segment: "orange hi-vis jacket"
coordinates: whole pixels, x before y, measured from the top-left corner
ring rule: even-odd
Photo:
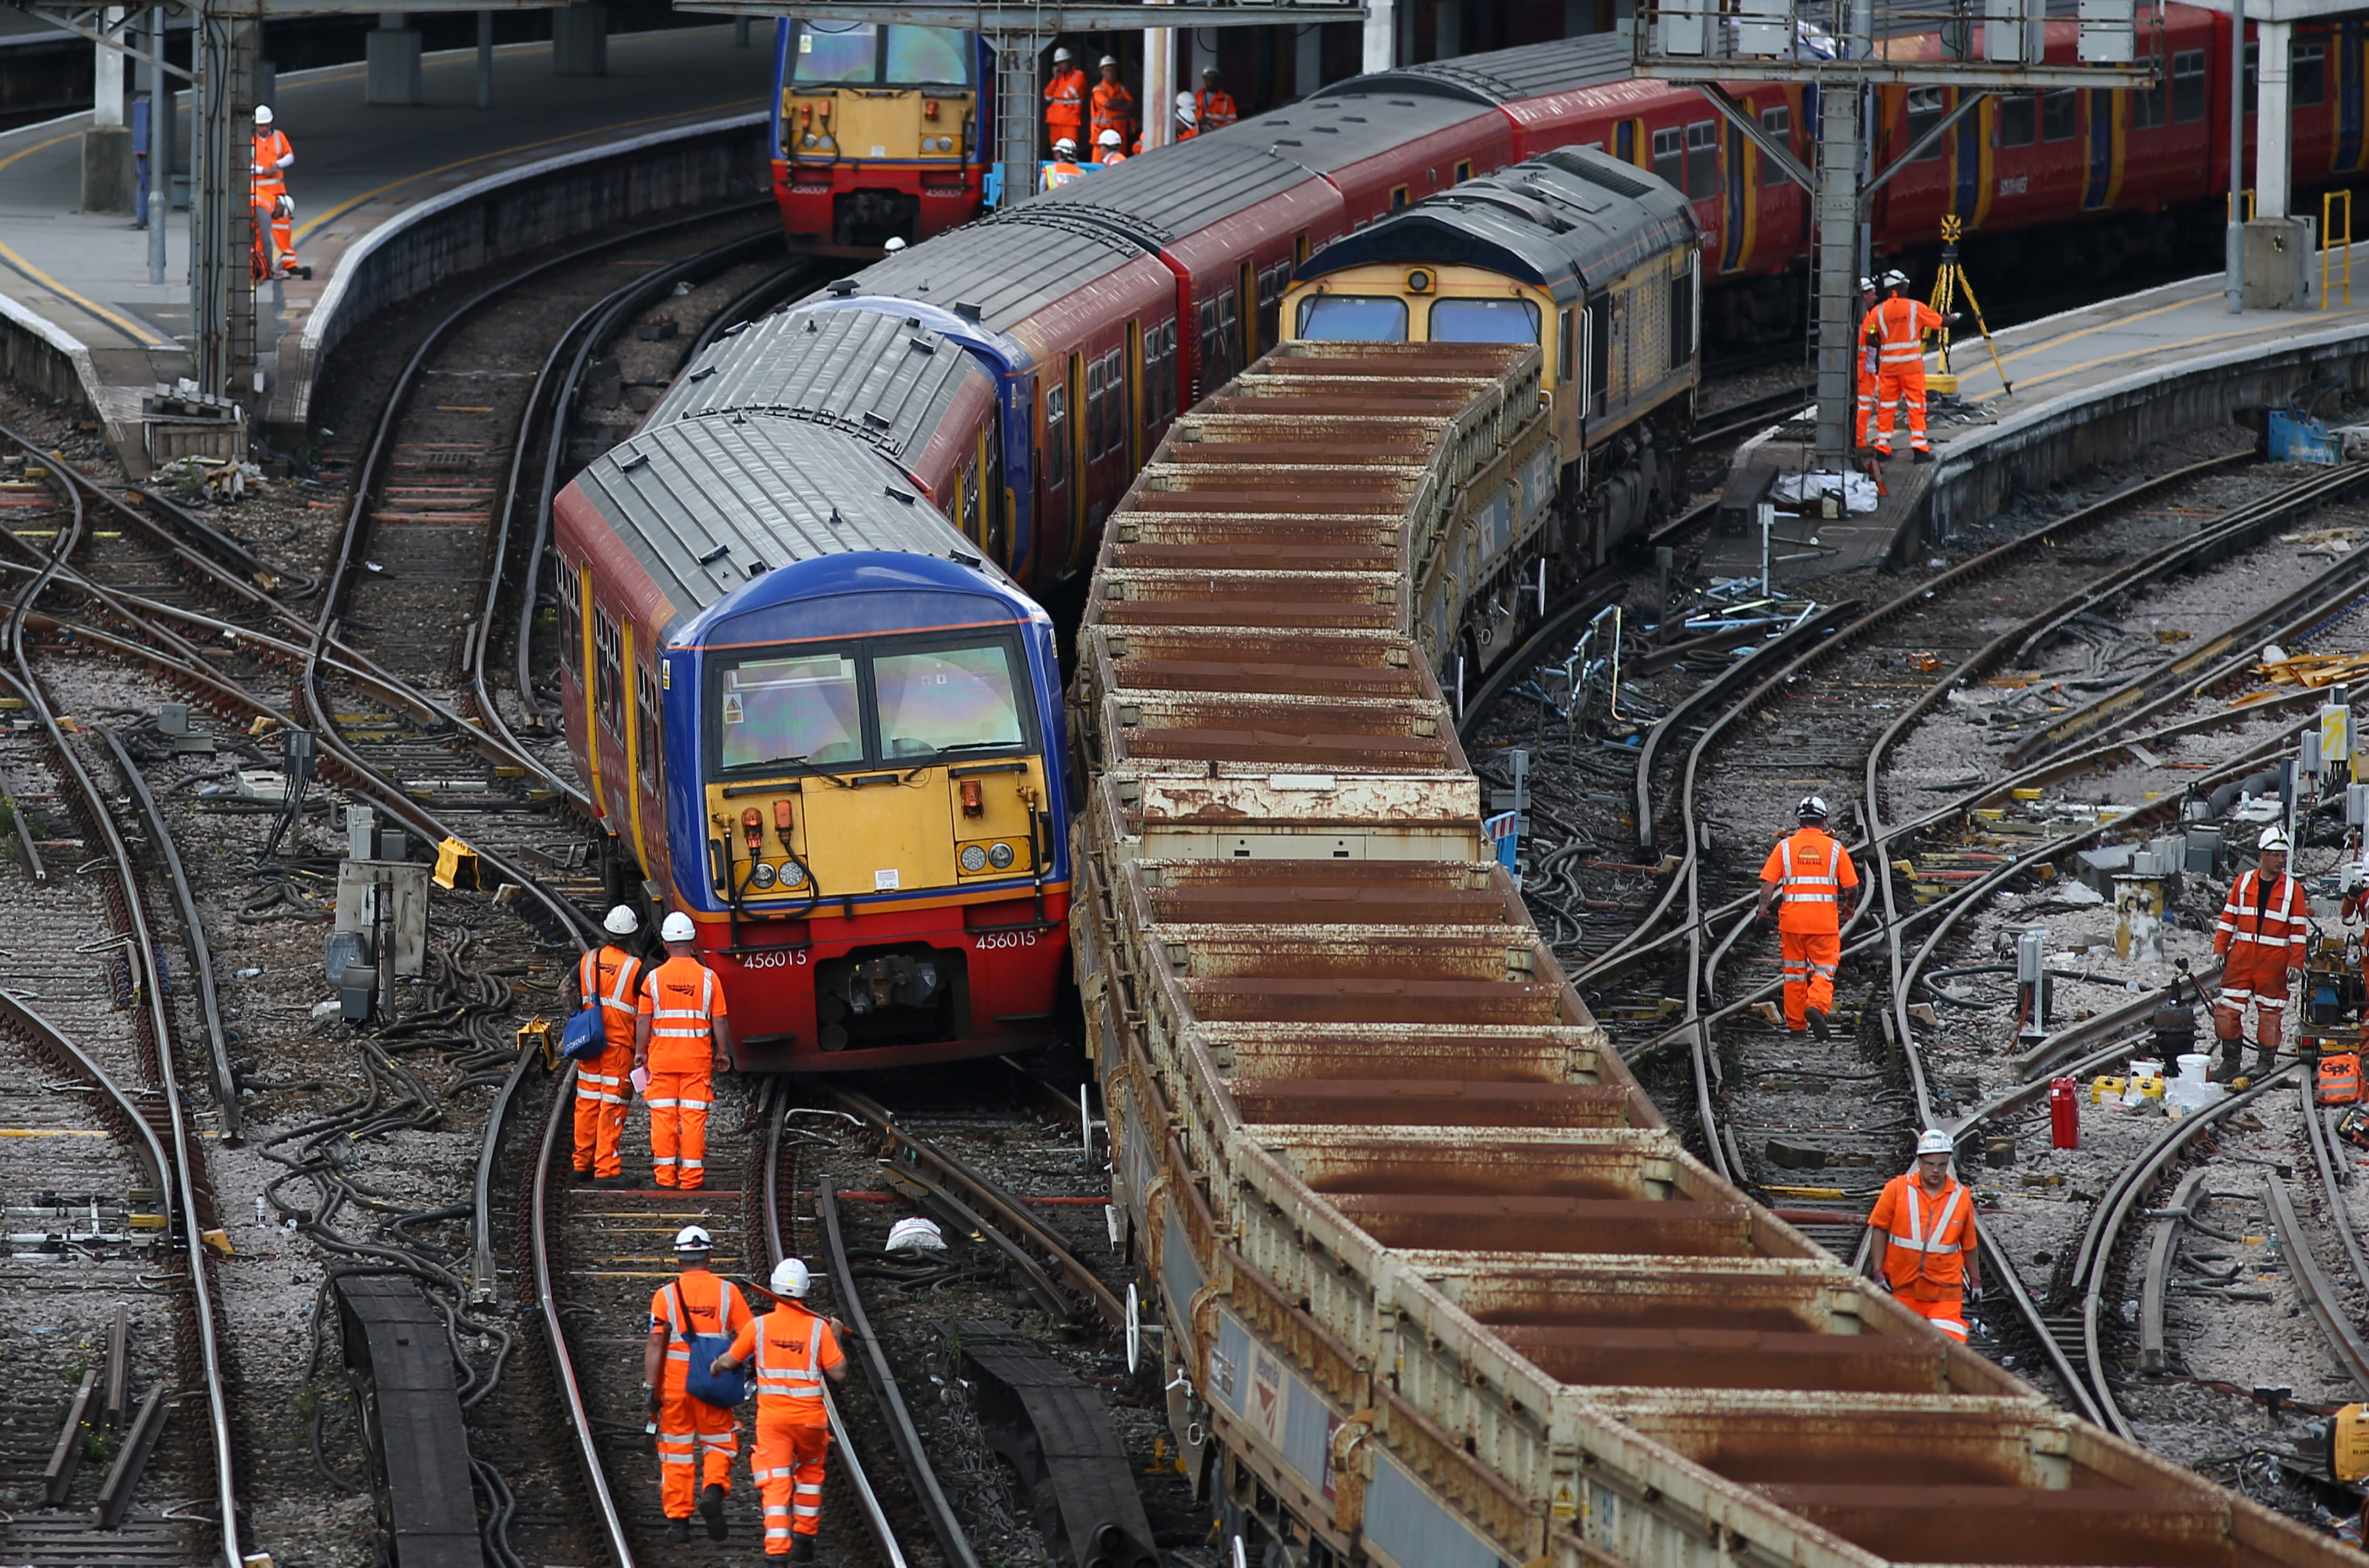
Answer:
[[[1053,75],[1044,91],[1046,121],[1050,136],[1057,140],[1065,136],[1073,141],[1082,141],[1084,123],[1087,80],[1083,71],[1073,66]]]
[[[780,1302],[770,1311],[741,1329],[730,1353],[736,1360],[746,1360],[753,1352],[759,1412],[821,1425],[827,1421],[823,1394],[825,1370],[843,1363],[843,1355],[827,1321],[802,1304]]]
[[[1904,295],[1881,302],[1862,322],[1861,337],[1876,338],[1880,367],[1906,375],[1913,365],[1921,379],[1924,354],[1923,338],[1926,333],[1940,329],[1944,325],[1941,315],[1922,303]]]
[[[1930,1299],[1939,1295],[1955,1295],[1963,1291],[1966,1257],[1977,1243],[1972,1195],[1952,1176],[1937,1197],[1924,1189],[1915,1170],[1888,1182],[1869,1218],[1869,1227],[1884,1234],[1888,1244],[1884,1264],[1885,1276],[1896,1294],[1916,1294]]]
[[[660,1375],[670,1386],[680,1387],[688,1376],[691,1356],[690,1335],[743,1333],[754,1318],[739,1290],[730,1282],[703,1268],[683,1271],[677,1278],[654,1292],[651,1307],[651,1327],[670,1330]]]
[[[643,967],[642,961],[612,944],[605,944],[579,958],[578,992],[583,1006],[600,1006],[604,1035],[610,1047],[633,1046],[637,1009],[637,987]]]
[[[2306,964],[2309,910],[2299,883],[2285,874],[2265,888],[2259,868],[2243,874],[2232,887],[2214,929],[2214,952],[2253,959],[2277,959],[2276,948],[2287,949],[2279,969],[2300,967]]]
[[[1132,95],[1122,84],[1098,83],[1092,92],[1090,127],[1093,143],[1098,144],[1103,131],[1114,130],[1119,132],[1122,148],[1132,143],[1135,132],[1136,105]]]
[[[714,971],[689,956],[672,957],[650,971],[642,987],[638,1011],[653,1022],[647,1066],[653,1074],[669,1072],[706,1073],[715,1061],[713,1020],[729,1015],[723,990]]]
[[[1222,89],[1213,90],[1203,89],[1195,95],[1199,129],[1206,131],[1214,131],[1235,123],[1238,119],[1236,105],[1230,95]]]
[[[1762,868],[1759,879],[1777,884],[1782,901],[1778,910],[1779,931],[1831,933],[1839,931],[1839,891],[1859,886],[1860,878],[1847,849],[1822,830],[1805,825],[1778,843]]]
[[[286,190],[284,167],[280,160],[292,157],[292,147],[285,134],[275,126],[252,136],[252,165],[262,172],[252,175],[253,204],[271,205]]]

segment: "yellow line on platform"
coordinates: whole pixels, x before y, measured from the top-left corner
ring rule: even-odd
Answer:
[[[29,261],[4,242],[0,242],[0,257],[16,271],[74,304],[97,319],[109,323],[146,347],[164,347],[167,341],[121,315],[67,288]],[[26,157],[62,143],[78,139],[81,133],[74,131],[29,145],[0,160],[0,173]]]

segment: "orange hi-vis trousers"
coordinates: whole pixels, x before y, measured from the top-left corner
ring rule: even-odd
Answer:
[[[578,1063],[573,1158],[575,1171],[607,1177],[622,1173],[621,1135],[629,1093],[629,1073],[633,1064],[633,1046],[614,1046]]]
[[[1906,362],[1884,365],[1879,370],[1875,450],[1886,457],[1892,452],[1895,411],[1905,411],[1911,448],[1916,451],[1930,451],[1927,431],[1926,383],[1922,357]]]
[[[768,1555],[784,1555],[792,1551],[795,1535],[816,1536],[818,1532],[830,1430],[819,1412],[786,1409],[793,1402],[760,1399],[751,1468],[763,1506],[765,1551]]]
[[[696,1072],[652,1071],[644,1096],[651,1115],[650,1135],[656,1185],[694,1190],[704,1185],[706,1124],[713,1099],[712,1070]]]
[[[661,1497],[664,1515],[670,1519],[687,1519],[693,1514],[699,1494],[705,1485],[715,1484],[729,1492],[731,1466],[738,1449],[737,1414],[732,1409],[711,1405],[690,1396],[675,1363],[666,1368],[658,1422],[658,1451],[661,1465]]]
[[[1951,1290],[1929,1300],[1907,1293],[1895,1293],[1895,1299],[1910,1310],[1924,1318],[1936,1328],[1962,1345],[1969,1338],[1964,1318],[1962,1291]]]
[[[1839,961],[1840,943],[1839,932],[1800,932],[1780,930],[1780,938],[1783,981],[1783,1010],[1789,1030],[1799,1033],[1807,1028],[1806,1012],[1810,1009],[1830,1013],[1834,1004],[1834,979]]]

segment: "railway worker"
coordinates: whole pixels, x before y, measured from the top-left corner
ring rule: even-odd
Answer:
[[[2300,883],[2285,874],[2290,844],[2284,830],[2274,825],[2260,832],[2258,867],[2240,876],[2231,888],[2215,926],[2214,951],[2226,956],[2221,988],[2213,1013],[2221,1051],[2220,1076],[2225,1082],[2238,1076],[2242,1048],[2242,1013],[2249,1001],[2256,1011],[2257,1075],[2271,1070],[2281,1041],[2291,969],[2301,969],[2306,959],[2309,908]]]
[[[1105,130],[1099,133],[1096,162],[1104,166],[1115,166],[1127,160],[1118,131]]]
[[[730,1070],[730,1034],[726,998],[719,978],[694,956],[694,924],[688,914],[675,910],[663,921],[660,933],[670,956],[647,975],[639,996],[634,1067],[647,1073],[643,1093],[650,1113],[655,1185],[689,1191],[704,1186],[706,1121],[713,1098],[713,1075]]]
[[[1828,1014],[1833,1007],[1833,986],[1839,957],[1839,928],[1849,913],[1846,901],[1860,882],[1848,851],[1827,833],[1828,808],[1822,797],[1812,794],[1797,805],[1798,830],[1772,849],[1761,873],[1756,921],[1765,921],[1776,901],[1783,977],[1783,1010],[1789,1032],[1797,1034],[1810,1028],[1822,1042],[1829,1038]]]
[[[1874,444],[1879,369],[1879,341],[1873,335],[1862,332],[1857,375],[1857,412],[1855,443],[1861,448],[1872,448]],[[1875,280],[1864,276],[1859,280],[1860,300],[1863,322],[1871,316],[1878,302]]]
[[[1927,435],[1923,339],[1925,335],[1960,318],[1954,313],[1945,317],[1907,293],[1909,277],[1896,269],[1883,275],[1884,298],[1862,321],[1861,337],[1874,337],[1878,342],[1878,397],[1873,450],[1880,458],[1890,459],[1895,418],[1905,407],[1914,463],[1929,464],[1934,460]]]
[[[1178,143],[1194,138],[1198,132],[1198,111],[1194,93],[1180,91],[1175,97],[1173,108],[1173,126],[1172,132],[1172,142]]]
[[[740,1329],[728,1352],[715,1359],[711,1368],[718,1374],[756,1359],[756,1427],[751,1469],[764,1507],[766,1554],[807,1562],[815,1557],[830,1434],[822,1380],[844,1381],[847,1365],[838,1339],[845,1326],[806,1307],[811,1275],[801,1260],[790,1256],[776,1265],[770,1278],[772,1310]]]
[[[582,956],[577,973],[578,1009],[598,1008],[607,1045],[600,1053],[578,1061],[573,1168],[598,1187],[625,1186],[620,1151],[621,1133],[628,1098],[628,1073],[635,1064],[638,989],[644,964],[613,941]],[[634,910],[622,904],[610,910],[603,927],[614,938],[631,937],[639,928]]]
[[[1087,167],[1077,163],[1077,143],[1070,139],[1064,138],[1055,143],[1053,160],[1045,166],[1040,184],[1042,189],[1050,190],[1076,180],[1087,172]]]
[[[1896,1300],[1961,1344],[1968,1339],[1963,1301],[1969,1291],[1980,1295],[1974,1254],[1977,1243],[1974,1201],[1949,1172],[1954,1145],[1947,1133],[1930,1128],[1919,1137],[1913,1168],[1886,1184],[1867,1220],[1876,1279]]]
[[[1094,146],[1101,148],[1105,131],[1116,131],[1121,148],[1134,144],[1137,132],[1137,113],[1134,97],[1120,80],[1119,62],[1107,54],[1100,59],[1100,82],[1093,87],[1091,98],[1090,123]]]
[[[1220,74],[1215,66],[1208,66],[1202,71],[1202,88],[1196,97],[1199,129],[1210,132],[1220,130],[1236,122],[1239,117],[1234,100],[1222,86]]]
[[[1067,140],[1074,147],[1084,136],[1088,81],[1068,47],[1054,50],[1052,74],[1043,95],[1046,102],[1045,118],[1049,143],[1058,160],[1060,142]]]
[[[752,1320],[751,1310],[735,1285],[709,1271],[714,1239],[706,1229],[694,1224],[682,1227],[672,1242],[679,1276],[652,1294],[642,1386],[657,1425],[663,1512],[669,1520],[667,1540],[678,1543],[689,1540],[689,1521],[696,1506],[713,1540],[726,1539],[725,1501],[729,1490],[731,1464],[738,1449],[736,1412],[695,1399],[688,1391],[692,1335],[738,1335]]]
[[[252,205],[255,212],[255,275],[258,280],[283,277],[297,269],[292,244],[292,203],[286,188],[285,172],[293,163],[292,144],[274,122],[274,112],[269,106],[259,105],[254,109],[251,165]],[[268,229],[269,249],[264,242]]]

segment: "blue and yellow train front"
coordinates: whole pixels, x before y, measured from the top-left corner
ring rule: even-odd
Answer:
[[[777,29],[777,64],[772,118],[775,190],[788,234],[842,246],[876,247],[893,236],[911,242],[956,226],[978,215],[985,167],[991,159],[990,65],[976,33],[895,24],[784,19]]]
[[[752,1071],[884,1068],[1027,1048],[1050,1040],[1065,972],[1069,876],[1059,667],[1049,617],[1011,585],[963,563],[915,555],[861,551],[776,569],[714,604],[662,650],[670,867],[674,900],[699,922],[701,945],[727,985],[740,1066]]]

